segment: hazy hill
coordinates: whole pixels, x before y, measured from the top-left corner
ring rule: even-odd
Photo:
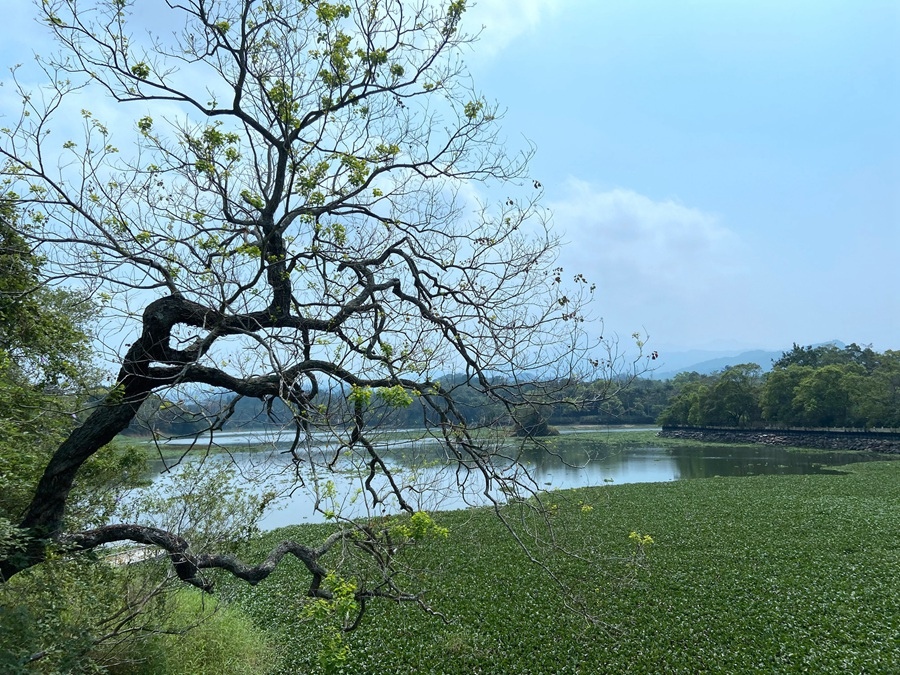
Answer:
[[[727,367],[744,363],[757,363],[765,373],[770,370],[773,362],[779,359],[785,351],[790,351],[790,347],[786,347],[782,350],[753,350],[737,353],[725,351],[692,350],[660,354],[659,367],[649,376],[653,379],[662,380],[669,379],[681,372],[697,372],[701,374],[709,374],[723,369]],[[840,348],[845,348],[845,344],[836,340],[825,343],[821,343],[811,346],[816,347],[826,344],[832,344]]]

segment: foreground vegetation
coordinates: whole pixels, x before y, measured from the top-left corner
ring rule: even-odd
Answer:
[[[552,511],[558,542],[585,554],[582,560],[560,555],[554,562],[561,583],[581,612],[564,607],[567,593],[525,558],[490,511],[441,513],[439,522],[451,530],[448,538],[425,541],[415,552],[414,565],[432,569],[425,582],[430,604],[447,615],[449,623],[424,616],[417,608],[386,603],[371,604],[361,627],[346,637],[350,650],[323,665],[358,673],[818,672],[900,672],[900,587],[896,577],[900,547],[889,534],[900,520],[900,463],[878,462],[854,465],[845,475],[773,476],[614,486],[552,494]],[[288,564],[255,589],[224,583],[222,592],[270,632],[280,648],[277,672],[315,672],[322,669],[321,654],[330,643],[321,626],[304,622],[302,570]],[[290,536],[314,539],[313,526],[291,527]],[[256,543],[260,553],[287,533],[281,530]],[[636,542],[630,532],[653,536],[653,545]]]

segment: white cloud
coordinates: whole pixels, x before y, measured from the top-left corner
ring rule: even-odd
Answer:
[[[541,22],[558,10],[565,0],[479,0],[467,10],[464,19],[464,29],[471,34],[482,30],[477,50],[481,55],[492,56],[501,51],[519,36],[537,29]]]
[[[658,201],[627,189],[600,190],[583,181],[571,179],[566,184],[563,198],[549,204],[556,228],[565,242],[559,259],[568,274],[582,273],[598,285],[599,310],[612,330],[625,334],[645,326],[652,334],[662,332],[668,340],[693,338],[692,331],[705,325],[718,314],[741,307],[747,288],[745,246],[737,235],[722,224],[717,216],[670,199]]]
[[[617,270],[634,275],[672,282],[682,278],[686,284],[699,278],[724,272],[733,267],[733,258],[740,244],[737,236],[721,224],[717,216],[672,200],[656,201],[633,191],[619,188],[606,191],[598,191],[586,182],[571,179],[567,182],[565,199],[550,204],[555,224],[571,244],[567,246],[566,257],[609,272]]]

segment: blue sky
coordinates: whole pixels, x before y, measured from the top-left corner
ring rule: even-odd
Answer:
[[[483,0],[469,18],[485,27],[471,63],[477,84],[508,108],[504,128],[511,139],[523,134],[538,147],[532,171],[545,187],[555,224],[570,243],[561,256],[567,268],[585,273],[600,285],[599,309],[609,329],[625,334],[644,327],[659,348],[714,347],[782,347],[836,339],[874,344],[877,349],[900,348],[900,301],[898,295],[900,240],[900,3],[894,1],[770,1],[532,0],[510,17],[511,2]]]
[[[508,110],[502,128],[512,144],[534,143],[537,151],[530,172],[545,186],[545,201],[565,242],[560,259],[567,271],[583,273],[600,287],[596,313],[604,318],[606,333],[645,330],[659,351],[693,348],[781,348],[836,339],[900,350],[900,264],[900,3],[895,0],[681,0],[483,0],[465,16],[468,30],[484,29],[466,57],[477,87]],[[29,61],[32,51],[48,51],[30,3],[22,1],[5,10],[0,64]]]

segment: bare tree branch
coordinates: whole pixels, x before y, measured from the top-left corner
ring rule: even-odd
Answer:
[[[159,36],[140,29],[143,2],[48,0],[39,7],[62,52],[43,64],[48,86],[36,94],[14,81],[23,102],[22,116],[0,135],[4,198],[18,201],[29,224],[23,235],[44,259],[48,278],[87,284],[131,342],[116,352],[101,355],[118,369],[106,395],[51,456],[19,526],[31,537],[27,550],[0,562],[3,580],[45,560],[48,542],[83,550],[126,540],[164,549],[181,580],[209,590],[201,570],[219,568],[253,584],[263,579],[289,554],[302,561],[311,576],[310,595],[327,598],[322,557],[339,543],[368,553],[381,575],[379,584],[359,592],[359,601],[382,596],[422,602],[394,585],[390,572],[396,546],[387,534],[349,522],[316,549],[285,541],[254,567],[222,553],[193,552],[183,536],[151,526],[121,523],[83,532],[66,531],[66,509],[72,486],[85,462],[130,425],[145,401],[191,387],[265,401],[281,400],[293,413],[297,486],[315,485],[345,460],[356,460],[366,506],[371,510],[390,499],[407,512],[415,510],[407,497],[425,490],[392,469],[372,437],[372,397],[381,394],[420,405],[425,432],[442,443],[458,489],[498,505],[509,495],[535,494],[538,488],[516,453],[470,424],[455,398],[463,385],[443,385],[440,378],[457,372],[508,421],[518,406],[557,401],[570,384],[604,375],[619,383],[616,358],[598,359],[584,330],[593,289],[580,274],[568,285],[555,264],[557,242],[540,202],[541,186],[525,173],[532,148],[511,153],[499,133],[500,109],[472,87],[458,55],[470,39],[458,26],[464,3],[439,0],[358,0],[348,3],[169,0],[158,6],[176,32]],[[69,121],[75,97],[87,92],[107,96],[134,124],[121,149],[113,144],[114,131],[91,112],[82,109],[80,137],[60,141],[48,130]],[[319,433],[332,439],[333,455],[300,458],[298,449]],[[233,411],[233,402],[206,429],[212,437]]]

